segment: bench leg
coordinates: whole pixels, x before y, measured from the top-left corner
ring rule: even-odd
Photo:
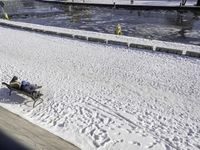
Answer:
[[[35,107],[36,99],[32,98],[34,102],[33,105],[33,109]]]

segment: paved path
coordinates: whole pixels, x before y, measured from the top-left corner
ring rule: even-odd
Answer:
[[[27,121],[16,115],[1,107],[0,108],[0,148],[2,148],[5,150],[18,149],[23,150],[21,149],[46,150],[78,150],[80,149],[60,138],[45,130]]]

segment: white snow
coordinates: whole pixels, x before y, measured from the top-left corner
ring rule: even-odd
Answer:
[[[154,149],[158,150],[167,149],[189,149],[196,150],[200,148],[200,97],[200,60],[196,59],[158,53],[154,53],[119,47],[93,43],[50,36],[0,27],[0,81],[9,82],[13,75],[17,76],[22,80],[26,79],[32,83],[36,83],[43,86],[42,91],[44,94],[44,102],[33,109],[29,98],[16,94],[9,96],[5,87],[1,86],[0,93],[0,105],[59,136],[73,143],[84,150],[96,149],[101,150],[107,149],[112,150],[135,150]]]

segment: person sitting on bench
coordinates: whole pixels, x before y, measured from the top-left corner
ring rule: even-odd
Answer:
[[[18,80],[18,77],[14,76],[10,82],[10,87],[17,89],[20,89],[21,88],[21,84]]]
[[[37,84],[31,84],[27,81],[18,82],[20,81],[18,81],[18,77],[14,76],[10,82],[10,86],[13,88],[21,90],[30,94],[32,94],[36,92],[40,92],[38,91],[35,90],[42,87],[41,86],[37,86]]]

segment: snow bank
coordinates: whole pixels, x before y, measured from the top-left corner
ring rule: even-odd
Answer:
[[[88,43],[88,42],[50,36],[0,27],[0,80],[8,83],[13,75],[17,75],[21,80],[25,79],[43,86],[42,91],[44,94],[44,102],[32,110],[32,104],[28,98],[15,94],[8,96],[8,90],[2,86],[0,90],[0,105],[16,113],[32,122],[73,143],[84,150],[95,149],[101,150],[104,149],[114,150],[121,149],[131,150],[158,149],[191,149],[196,150],[200,148],[199,142],[200,140],[200,109],[199,111],[200,103],[199,99],[200,95],[200,60],[156,53],[152,53],[119,47],[100,44]]]

